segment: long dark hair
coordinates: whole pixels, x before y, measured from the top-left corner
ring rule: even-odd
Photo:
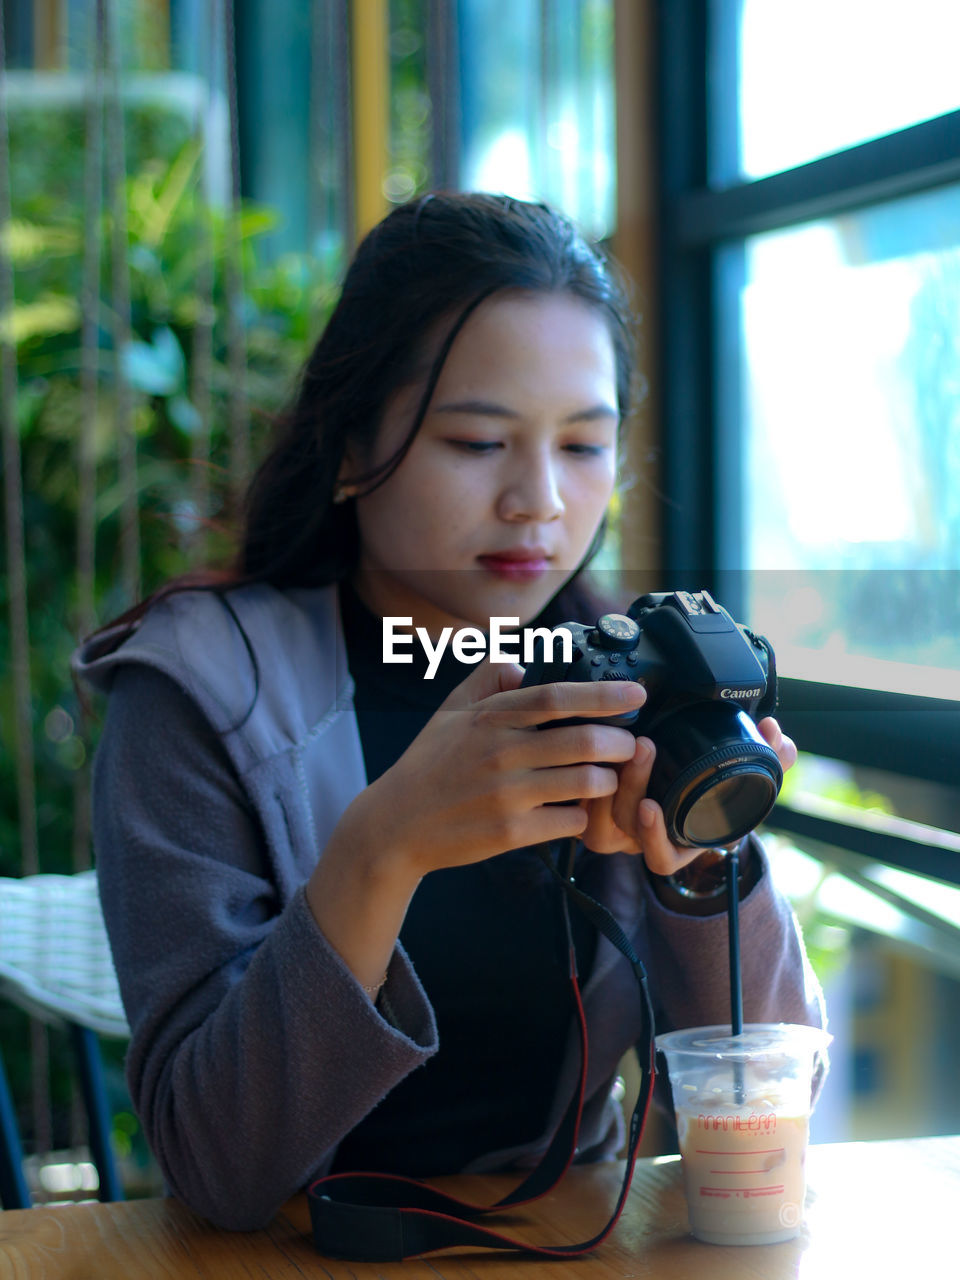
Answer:
[[[616,358],[618,407],[623,423],[630,415],[634,374],[634,338],[626,292],[614,266],[599,249],[588,244],[569,219],[548,206],[490,194],[434,193],[397,207],[363,239],[348,270],[337,305],[303,369],[292,402],[280,420],[279,433],[248,487],[237,557],[232,569],[189,575],[168,583],[117,621],[134,621],[156,600],[179,590],[211,589],[220,594],[235,586],[266,582],[278,588],[326,586],[349,577],[357,564],[359,544],[354,500],[334,503],[333,495],[348,447],[354,456],[369,457],[387,401],[396,390],[421,376],[428,337],[441,331],[441,344],[429,370],[419,406],[403,444],[380,468],[350,480],[364,494],[383,483],[402,461],[419,429],[449,350],[469,315],[489,296],[506,290],[569,294],[596,308],[608,321]],[[577,590],[579,575],[602,541],[602,527],[584,562],[554,600],[558,619],[577,617],[568,610],[590,596]]]
[[[248,496],[247,519],[239,566],[246,577],[280,586],[326,585],[351,574],[359,552],[354,501],[334,505],[332,496],[348,445],[361,457],[369,455],[388,397],[413,379],[422,362],[425,337],[445,322],[446,329],[404,443],[378,470],[350,479],[365,493],[383,483],[401,462],[420,427],[450,347],[469,316],[490,295],[505,290],[568,293],[599,309],[607,318],[615,347],[620,417],[629,414],[633,373],[632,334],[624,293],[602,256],[587,244],[568,219],[545,205],[482,194],[435,194],[396,208],[362,242],[346,277],[339,302],[306,365],[283,434],[254,477]]]

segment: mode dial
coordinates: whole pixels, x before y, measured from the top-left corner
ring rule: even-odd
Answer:
[[[628,652],[635,647],[640,635],[640,628],[637,622],[624,614],[610,613],[601,616],[597,621],[594,641],[599,647],[616,652]]]

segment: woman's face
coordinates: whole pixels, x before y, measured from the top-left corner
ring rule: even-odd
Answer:
[[[406,456],[384,484],[356,501],[361,553],[353,585],[369,607],[381,615],[406,616],[435,634],[444,625],[488,627],[491,616],[518,617],[522,626],[535,617],[581,562],[596,533],[613,492],[619,418],[614,347],[607,323],[598,311],[569,294],[513,294],[491,297],[469,317],[450,351],[423,422]],[[404,388],[388,402],[372,457],[349,462],[342,479],[388,459],[406,437],[423,390],[423,383]]]

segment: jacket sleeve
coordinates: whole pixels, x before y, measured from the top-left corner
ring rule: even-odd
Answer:
[[[821,988],[809,962],[795,913],[775,882],[765,850],[757,837],[749,837],[761,864],[760,878],[740,904],[739,914],[744,1022],[792,1022],[827,1028],[826,1010]],[[658,1031],[731,1022],[730,974],[726,912],[697,918],[665,908],[644,878],[649,936],[649,963]],[[828,1066],[828,1055],[823,1052],[814,1072],[813,1097],[818,1097]]]
[[[437,1051],[437,1032],[431,1007],[401,946],[396,947],[379,1008],[375,1008],[315,923],[301,887],[286,904],[279,902],[259,821],[217,734],[185,693],[166,675],[137,664],[117,670],[94,768],[94,835],[101,899],[131,1033],[126,1069],[133,1103],[168,1186],[192,1208],[219,1225],[239,1229],[261,1228],[288,1198],[328,1168],[338,1143],[400,1080]]]
[[[739,907],[744,1022],[794,1022],[825,1026],[825,1009],[819,984],[811,968],[793,909],[776,885],[765,850],[757,838],[750,837],[762,873]],[[645,878],[645,889],[653,985],[660,1011],[660,1030],[708,1025],[730,1021],[730,977],[726,912],[700,917],[675,912],[662,904]]]

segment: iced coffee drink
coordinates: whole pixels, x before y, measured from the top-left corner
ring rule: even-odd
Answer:
[[[658,1037],[658,1046],[666,1053],[673,1095],[691,1230],[697,1238],[711,1243],[742,1244],[774,1243],[796,1237],[802,1225],[812,1072],[816,1054],[824,1049],[830,1037],[819,1029],[788,1024],[749,1024],[739,1036],[731,1036],[729,1027],[699,1028]]]

